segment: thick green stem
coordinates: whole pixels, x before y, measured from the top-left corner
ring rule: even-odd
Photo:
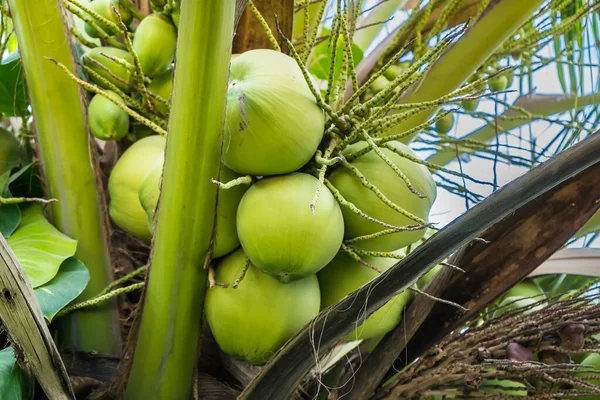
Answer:
[[[545,0],[500,0],[492,3],[478,21],[451,47],[439,58],[425,76],[419,81],[400,99],[400,103],[416,103],[434,100],[449,94],[465,82],[477,68],[481,66],[496,50],[499,46],[517,30],[522,24],[528,20]],[[417,114],[389,130],[386,135],[397,134],[408,130],[426,121],[435,113],[435,108]],[[413,135],[402,140],[406,142],[410,141],[417,135]]]
[[[597,93],[582,97],[575,95],[536,95],[520,97],[514,104],[514,106],[523,109],[535,116],[550,116],[550,115],[579,109],[592,104],[596,104],[600,99]],[[498,129],[492,125],[487,125],[465,136],[461,139],[473,140],[484,143],[491,140],[502,133],[530,123],[530,120],[514,119],[508,119],[499,121]],[[457,158],[458,155],[465,153],[471,153],[477,150],[463,149],[459,146],[458,150],[454,147],[445,147],[429,157],[427,161],[439,165],[446,165]],[[522,115],[522,112],[516,109],[510,109],[502,115],[508,117]]]
[[[90,273],[89,284],[78,300],[83,301],[97,294],[112,281],[112,271],[109,252],[104,201],[99,192],[94,167],[96,163],[95,150],[91,149],[87,127],[85,107],[80,89],[63,71],[55,66],[49,59],[57,60],[74,73],[75,68],[70,46],[71,42],[64,19],[64,11],[60,0],[41,0],[34,3],[27,0],[8,0],[19,45],[22,62],[25,70],[38,141],[39,153],[42,163],[48,197],[58,199],[50,207],[53,221],[60,230],[78,241],[76,256],[85,263]],[[120,354],[120,336],[116,303],[112,302],[103,307],[77,312],[63,322],[64,337],[60,339],[66,345],[87,351]]]
[[[125,398],[133,400],[142,399],[186,399],[190,396],[197,352],[206,283],[205,260],[209,257],[215,214],[217,187],[210,179],[219,179],[220,160],[229,66],[231,53],[235,10],[235,0],[183,0],[177,47],[176,65],[165,162],[152,257],[142,316]]]

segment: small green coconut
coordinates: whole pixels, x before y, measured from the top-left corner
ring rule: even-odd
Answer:
[[[117,9],[125,25],[128,25],[132,20],[133,16],[129,10],[120,4],[119,0],[95,0],[86,6],[92,11],[120,27],[120,23],[118,17],[113,8],[113,7]],[[85,22],[85,30],[88,35],[93,38],[99,38],[100,34],[89,24]],[[105,32],[110,35],[113,33],[107,24],[97,19],[95,19],[96,24]]]
[[[175,56],[177,39],[177,33],[175,27],[169,18],[161,14],[154,13],[148,16],[141,21],[135,33],[133,41],[133,48],[137,55],[144,73],[147,77],[154,77],[162,74],[170,68],[173,62]]]
[[[101,94],[96,94],[92,99],[88,107],[88,122],[91,133],[97,138],[101,140],[119,140],[126,136],[129,130],[129,115],[112,101],[108,98]],[[125,104],[124,100],[116,93],[112,91],[107,91],[107,94],[121,104]]]

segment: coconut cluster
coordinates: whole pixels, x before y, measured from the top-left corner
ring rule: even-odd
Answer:
[[[258,365],[263,364],[293,335],[324,309],[370,281],[401,259],[404,248],[422,239],[436,192],[436,187],[428,168],[417,162],[417,155],[403,143],[392,141],[382,151],[391,165],[362,141],[353,141],[337,155],[345,165],[330,168],[325,177],[319,177],[315,156],[326,146],[324,110],[318,105],[305,74],[293,58],[274,50],[252,50],[232,58],[228,87],[223,149],[214,244],[212,249],[214,280],[206,295],[205,310],[210,327],[221,349],[232,356]],[[168,118],[177,30],[174,21],[159,12],[142,19],[133,36],[133,53],[114,47],[95,47],[84,53],[82,64],[88,67],[88,80],[106,90],[92,98],[89,107],[90,130],[99,140],[133,141],[119,159],[109,177],[110,216],[114,224],[142,241],[151,242],[160,195],[166,139],[135,123],[126,109],[138,106],[119,94],[145,102],[152,110],[151,120],[159,124]],[[400,322],[402,309],[410,299],[409,291],[398,294],[349,335],[347,339],[369,339],[386,333]],[[134,92],[139,82],[129,66],[136,64],[147,81],[143,92]],[[112,21],[114,11],[99,6],[113,0],[94,0],[95,11]],[[399,230],[391,228],[407,226],[414,229]],[[378,252],[390,257],[373,256]],[[407,179],[399,179],[398,171]]]

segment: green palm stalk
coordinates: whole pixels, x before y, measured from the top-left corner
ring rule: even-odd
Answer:
[[[70,37],[67,33],[62,4],[59,0],[41,0],[34,3],[26,0],[8,0],[27,81],[32,109],[48,196],[59,200],[50,206],[52,218],[57,227],[66,234],[78,240],[76,256],[84,262],[90,271],[90,282],[79,300],[85,300],[97,294],[112,281],[112,273],[105,221],[103,198],[99,194],[94,166],[96,162],[94,151],[90,151],[90,145],[82,93],[76,83],[49,60],[54,60],[66,66],[71,72],[75,70]],[[66,344],[82,350],[114,354],[120,354],[120,336],[115,302],[104,306],[75,313],[66,320],[63,326]]]
[[[213,231],[217,189],[210,179],[218,179],[229,66],[232,44],[235,7],[235,0],[183,0],[176,57],[176,66],[165,161],[151,265],[139,331],[125,398],[130,399],[170,398],[175,399],[189,398],[196,359],[206,282],[205,262],[207,258]]]

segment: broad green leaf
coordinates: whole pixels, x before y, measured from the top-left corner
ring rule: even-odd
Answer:
[[[27,91],[19,53],[15,52],[5,58],[0,65],[0,112],[7,116],[21,116],[26,114],[28,104]]]
[[[0,233],[6,238],[10,237],[14,232],[19,224],[21,219],[21,215],[19,207],[15,204],[11,204],[9,205],[0,205]]]
[[[90,276],[88,271],[84,264],[74,257],[70,257],[62,263],[56,276],[49,282],[35,289],[35,294],[37,298],[44,316],[50,323],[58,312],[78,296],[85,288],[89,280]]]
[[[3,174],[15,167],[23,164],[26,159],[26,153],[24,148],[20,144],[20,143],[14,134],[6,129],[0,127],[0,174]]]
[[[315,60],[310,67],[309,70],[313,75],[319,79],[327,80],[329,75],[329,71],[331,63],[332,54],[332,50],[329,44],[329,40],[324,40],[315,47],[313,59]],[[340,74],[342,62],[343,62],[344,42],[341,35],[337,41],[336,62],[334,74],[334,80],[337,80]],[[354,66],[356,67],[363,57],[363,51],[357,45],[353,44],[352,46],[352,50]],[[326,29],[323,29],[322,35],[327,35],[330,31]]]
[[[31,204],[22,208],[21,221],[16,231],[6,240],[20,262],[32,285],[35,288],[49,282],[57,273],[62,262],[66,259],[74,255],[77,245],[77,241],[70,238],[59,231],[47,221],[44,215],[42,206],[38,204]]]
[[[9,185],[12,196],[17,197],[31,197],[44,198],[46,195],[42,186],[40,169],[38,163],[30,163],[11,175],[9,179]]]
[[[19,207],[15,204],[11,204],[7,205],[0,205],[0,233],[7,239],[16,229],[19,223],[20,223],[21,215]],[[0,177],[0,195],[7,197],[11,196],[8,187],[9,179],[10,175],[10,171],[5,171]]]
[[[17,363],[14,355],[14,351],[12,347],[9,347],[0,351],[0,399],[5,400],[22,400],[29,398],[29,389],[28,380],[25,374]]]

